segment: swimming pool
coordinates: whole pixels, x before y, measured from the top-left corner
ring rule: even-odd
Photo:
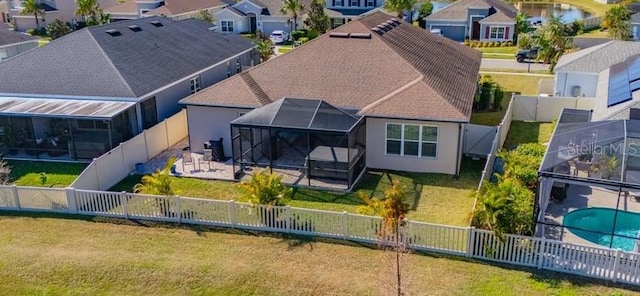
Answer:
[[[636,243],[636,238],[640,229],[640,214],[638,213],[623,211],[618,211],[614,233],[626,237],[614,236],[612,241],[611,230],[612,232],[615,213],[615,209],[594,207],[576,210],[569,213],[563,218],[563,225],[571,228],[567,228],[570,232],[588,241],[607,247],[618,248],[627,251],[633,251]]]

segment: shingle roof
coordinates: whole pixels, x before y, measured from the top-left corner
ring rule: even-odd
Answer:
[[[224,35],[208,30],[209,24],[196,20],[188,20],[176,22],[161,17],[151,17],[135,20],[118,22],[83,29],[51,42],[46,46],[28,52],[4,62],[0,68],[0,93],[61,95],[66,96],[138,97],[198,72],[210,66],[253,48],[252,41],[237,35]],[[112,36],[105,31],[113,29],[119,31],[121,36]],[[126,26],[138,25],[142,31],[134,32]],[[150,23],[157,20],[164,25],[158,28]]]
[[[367,12],[371,10],[369,9],[349,9],[351,8],[341,9],[335,8],[329,9],[325,8],[324,10],[328,17],[333,18],[337,18],[347,16],[359,16]]]
[[[110,14],[121,15],[125,14],[126,15],[133,15],[137,16],[138,14],[138,7],[136,2],[132,0],[129,0],[129,1],[118,3],[112,6],[104,8],[104,12]]]
[[[198,11],[215,7],[221,7],[228,6],[234,2],[230,0],[165,0],[164,5],[157,8],[146,13],[146,15],[164,15],[171,16],[186,13]]]
[[[640,53],[640,43],[627,41],[612,41],[595,46],[562,56],[559,60],[555,68],[555,72],[576,72],[599,73],[615,64],[622,62],[631,56]]]
[[[481,23],[515,23],[515,19],[506,15],[506,14],[501,11],[499,11],[479,21]]]
[[[575,36],[573,40],[572,44],[574,48],[580,49],[584,49],[603,44],[612,41],[612,39],[608,38],[597,38],[585,37],[581,37]]]
[[[14,31],[6,29],[6,28],[1,25],[0,26],[0,46],[4,46],[12,44],[17,43],[34,40],[37,40],[38,38],[33,36]]]
[[[264,8],[262,15],[279,16],[290,16],[287,14],[283,14],[280,10],[282,6],[282,0],[247,0],[259,6]],[[299,13],[299,18],[308,11],[310,6],[311,0],[300,0],[300,3],[304,6],[304,10]]]
[[[468,8],[472,7],[475,8],[488,8],[492,7],[496,9],[496,11],[504,13],[504,18],[511,20],[514,20],[517,14],[517,10],[512,5],[504,3],[500,0],[459,0],[426,17],[427,20],[466,20],[467,18]]]
[[[381,35],[371,29],[390,20],[392,16],[378,12],[351,22],[336,29],[331,33],[371,34],[371,39],[339,38],[326,34],[294,50],[208,88],[183,100],[185,104],[216,106],[258,107],[285,97],[321,99],[337,107],[361,110],[360,115],[400,118],[427,119],[465,122],[469,120],[482,53],[443,37],[430,34],[424,30],[403,22]]]

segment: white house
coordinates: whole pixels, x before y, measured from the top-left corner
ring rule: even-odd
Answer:
[[[64,22],[71,22],[78,21],[79,17],[75,14],[77,7],[76,0],[38,0],[39,6],[44,12],[44,16],[39,17],[39,25],[44,28],[48,23],[58,19]],[[35,15],[21,15],[23,1],[17,0],[9,0],[9,12],[15,26],[16,30],[23,31],[30,29],[36,28]],[[116,4],[118,0],[98,0],[99,7],[108,7]]]
[[[217,23],[218,32],[227,33],[254,33],[258,31],[268,34],[276,30],[291,31],[291,15],[281,12],[282,0],[241,0],[235,4],[219,11],[214,15]],[[306,10],[298,14],[297,24],[297,28],[303,27],[303,16],[309,8],[310,0],[300,0]]]

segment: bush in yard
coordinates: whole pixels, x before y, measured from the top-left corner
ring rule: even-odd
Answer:
[[[301,31],[294,31],[291,33],[291,37],[292,37],[294,41],[298,41],[299,39],[300,38],[305,36],[305,32]]]
[[[513,46],[513,42],[511,41],[507,41],[506,44],[506,46],[511,47],[509,46]]]
[[[307,36],[309,39],[310,40],[317,38],[319,36],[319,32],[316,30],[310,29],[307,34]]]
[[[525,49],[530,49],[533,45],[533,40],[530,34],[519,34],[517,40],[518,40],[517,43],[518,48]]]
[[[526,143],[524,144],[520,144],[516,149],[509,151],[500,151],[498,155],[500,157],[504,160],[504,177],[510,178],[514,178],[520,181],[528,188],[532,191],[536,191],[538,176],[538,170],[542,161],[546,148],[544,145],[537,143]]]
[[[493,94],[493,109],[497,111],[502,110],[502,104],[504,97],[504,92],[502,87],[496,83],[495,86]]]
[[[51,38],[53,40],[54,40],[61,37],[66,35],[72,32],[72,30],[70,26],[58,19],[57,19],[52,22],[48,24],[46,29],[48,34]]]
[[[172,156],[167,161],[163,168],[155,171],[152,175],[146,175],[142,177],[142,182],[137,184],[133,188],[133,192],[146,194],[168,196],[175,196],[176,194],[173,188],[170,172],[171,168],[176,161],[176,157]],[[157,198],[155,201],[156,205],[164,216],[171,216],[170,209],[167,199]]]
[[[293,190],[282,182],[282,176],[272,173],[268,167],[267,169],[259,170],[253,173],[252,177],[248,180],[239,184],[241,195],[244,199],[255,205],[284,206],[291,197]]]
[[[309,38],[307,37],[302,37],[298,40],[303,44],[309,41]]]
[[[477,110],[487,110],[490,106],[492,98],[494,83],[490,75],[485,75],[480,79],[479,86],[479,91],[480,91],[477,102]]]

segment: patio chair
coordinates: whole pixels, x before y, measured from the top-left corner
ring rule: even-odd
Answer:
[[[189,150],[183,150],[182,153],[182,158],[183,160],[182,165],[183,173],[186,172],[185,167],[187,165],[193,165],[194,171],[195,169],[195,163],[192,156],[190,148]]]
[[[213,150],[211,149],[205,148],[203,151],[203,157],[199,159],[199,166],[202,167],[202,163],[206,163],[207,165],[207,170],[211,170],[211,163],[213,160]]]

